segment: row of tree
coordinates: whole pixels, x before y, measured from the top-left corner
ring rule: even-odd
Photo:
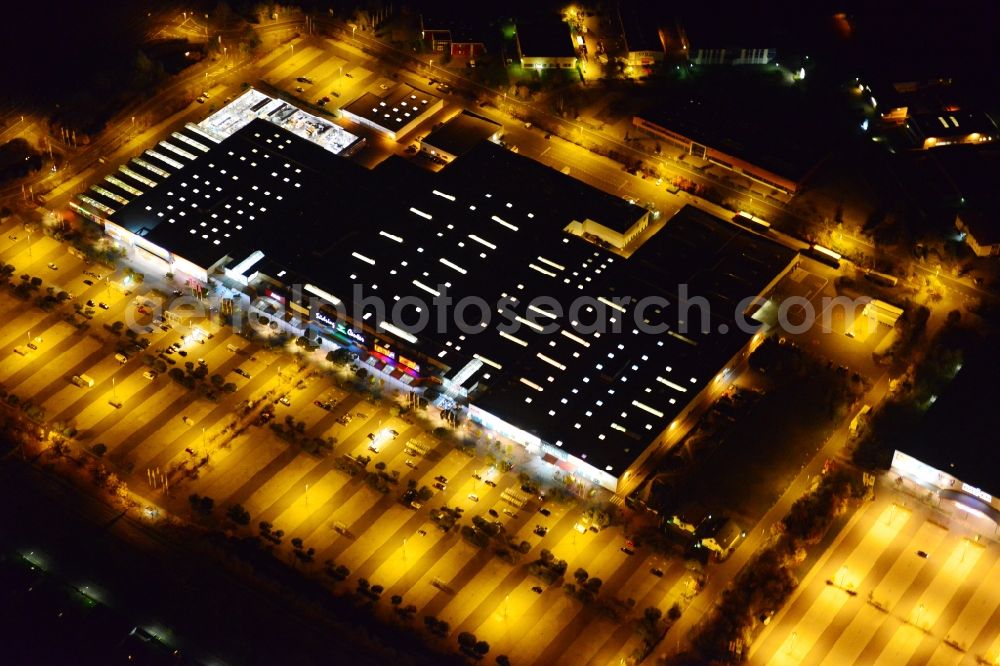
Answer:
[[[853,473],[838,468],[825,474],[815,489],[798,499],[778,526],[771,542],[755,556],[724,591],[718,604],[694,639],[695,658],[704,661],[742,659],[762,621],[781,607],[798,583],[794,569],[806,558],[806,549],[820,541],[835,519],[844,514],[852,497],[859,497],[863,491]]]

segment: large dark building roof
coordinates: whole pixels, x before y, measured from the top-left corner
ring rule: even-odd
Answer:
[[[1000,412],[996,407],[1000,402],[1000,391],[996,379],[996,348],[981,348],[964,358],[961,369],[946,390],[936,401],[928,412],[916,437],[898,443],[897,448],[925,463],[995,496],[1000,496],[1000,439],[996,436],[1000,429]]]
[[[111,221],[145,238],[150,243],[169,250],[206,269],[227,255],[238,261],[259,248],[292,264],[315,248],[320,249],[338,235],[340,226],[333,221],[339,217],[360,215],[367,204],[379,196],[372,188],[375,184],[366,169],[263,119],[255,119],[220,144],[211,144],[207,153],[194,151],[195,159],[110,217]]]
[[[516,25],[516,35],[522,57],[572,57],[576,53],[572,41],[568,25],[556,16],[549,18],[538,18],[527,21],[519,21]]]
[[[818,101],[795,89],[764,82],[755,83],[753,74],[743,77],[734,74],[732,78],[740,83],[727,95],[725,80],[714,83],[711,97],[698,95],[696,91],[663,107],[641,114],[643,119],[680,134],[696,142],[726,153],[798,183],[829,154],[835,137],[842,129],[829,124],[830,108],[821,109]]]
[[[550,211],[553,218],[574,221],[589,219],[617,232],[626,232],[646,213],[646,209],[615,196],[606,193],[536,161],[493,146],[480,145],[461,160],[462,168],[450,169],[452,176],[460,187],[479,189],[484,174],[497,174],[489,183],[492,190],[512,201],[529,200],[534,210]]]
[[[207,151],[116,214],[113,221],[133,229],[144,228],[147,240],[204,266],[237,264],[258,251],[262,256],[253,267],[286,284],[308,285],[339,302],[371,346],[376,340],[425,366],[435,366],[443,380],[469,389],[473,406],[617,476],[714,378],[751,335],[735,326],[741,299],[755,296],[794,260],[794,252],[688,206],[627,260],[563,231],[570,222],[589,218],[613,228],[627,227],[647,211],[486,141],[435,174],[395,156],[369,171],[266,122],[257,119]],[[471,296],[482,300],[487,309],[467,308],[460,328],[452,309],[444,327],[437,324],[434,294],[448,294],[456,304]],[[709,307],[705,321],[694,297],[703,298]],[[644,325],[665,325],[658,334],[638,330]],[[384,307],[362,300],[367,296],[380,296]],[[600,315],[608,328],[588,328]],[[661,299],[640,309],[645,297]],[[414,326],[422,317],[431,317],[423,328]]]
[[[935,172],[940,172],[940,179],[946,183],[950,194],[957,194],[960,202],[958,215],[980,245],[1000,244],[1000,144],[950,146],[933,150]]]
[[[439,96],[414,88],[408,84],[400,83],[393,87],[382,96],[369,92],[364,93],[343,107],[343,111],[347,112],[389,131],[396,132],[409,125],[436,105],[440,100]]]
[[[463,155],[480,143],[489,138],[501,130],[502,126],[498,123],[467,111],[462,112],[446,122],[440,127],[432,131],[422,140],[423,144],[455,156]]]

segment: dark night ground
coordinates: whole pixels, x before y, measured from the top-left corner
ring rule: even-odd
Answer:
[[[276,663],[439,664],[448,662],[386,626],[363,626],[363,614],[348,608],[340,621],[330,611],[322,614],[282,598],[225,571],[219,562],[191,548],[179,547],[164,536],[118,517],[118,512],[67,486],[64,482],[8,457],[0,465],[0,620],[4,664],[124,664],[127,653],[139,655],[138,663],[181,663],[272,664]],[[171,659],[168,651],[125,636],[134,625],[169,627],[186,659]],[[87,607],[82,598],[65,590],[64,583],[79,587],[89,584],[102,591],[112,609]],[[45,556],[52,577],[30,571],[15,554],[33,549]],[[370,644],[366,636],[382,636]]]

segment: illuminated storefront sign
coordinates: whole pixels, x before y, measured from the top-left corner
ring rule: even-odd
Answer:
[[[966,483],[962,483],[962,491],[980,499],[987,503],[991,503],[993,499],[993,496],[977,488]]]
[[[270,289],[265,289],[265,295],[283,304],[286,302],[285,297],[278,293]]]
[[[391,351],[388,347],[378,343],[375,343],[374,347],[374,351],[390,359],[395,359],[395,352]]]
[[[353,329],[349,328],[342,324],[338,324],[337,329],[362,345],[366,343],[365,337],[361,334]]]
[[[401,356],[398,359],[398,363],[417,372],[421,371],[420,370],[420,366],[415,362],[405,357]]]
[[[324,324],[334,329],[334,332],[355,342],[362,345],[366,344],[365,336],[361,333],[335,320],[322,312],[317,310],[314,314],[315,319],[319,322]]]

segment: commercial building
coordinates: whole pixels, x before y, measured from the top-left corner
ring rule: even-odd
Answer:
[[[370,127],[394,140],[400,139],[408,134],[421,122],[443,108],[443,99],[433,94],[419,90],[407,84],[400,83],[389,89],[382,96],[367,91],[341,109],[344,117],[356,123]]]
[[[537,19],[529,21],[519,21],[516,26],[516,41],[522,67],[538,69],[563,68],[567,69],[577,67],[577,56],[568,24],[556,17],[543,19]]]
[[[965,358],[951,384],[931,407],[915,436],[899,442],[893,457],[890,473],[898,476],[904,489],[929,499],[953,519],[994,538],[1000,530],[1000,456],[996,436],[1000,421],[995,406],[1000,394],[996,386],[993,358],[994,349],[985,348]]]
[[[625,43],[625,48],[627,53],[626,66],[647,70],[662,62],[665,55],[665,47],[663,37],[657,23],[638,6],[637,2],[620,2],[617,9],[617,16]]]
[[[788,95],[788,101],[776,91],[762,91],[758,98],[732,97],[711,102],[690,98],[633,118],[633,126],[684,150],[689,154],[782,192],[796,193],[829,153],[830,139],[821,132],[817,133],[812,123],[816,119],[794,95]]]
[[[950,78],[941,77],[900,81],[894,80],[888,81],[883,78],[875,84],[875,90],[858,80],[857,93],[869,97],[885,123],[892,125],[903,125],[912,115],[927,114],[939,111],[955,112],[959,109],[959,100]]]
[[[777,44],[771,24],[775,18],[771,12],[764,18],[752,10],[744,11],[736,7],[718,8],[705,6],[709,14],[700,14],[699,8],[686,8],[685,15],[678,21],[677,32],[680,39],[683,53],[687,54],[689,61],[697,65],[766,65],[776,62]],[[716,13],[723,10],[726,14],[725,20],[720,20]]]
[[[420,142],[420,151],[449,162],[467,153],[480,143],[487,140],[497,142],[502,134],[502,125],[493,121],[468,111],[463,111],[426,136]]]
[[[436,387],[446,401],[465,406],[470,419],[518,444],[568,477],[626,493],[638,479],[649,456],[671,444],[683,420],[709,404],[759,339],[750,300],[767,292],[797,261],[794,251],[688,206],[624,260],[574,229],[628,229],[647,220],[650,212],[486,141],[434,174],[395,156],[369,170],[257,117],[219,143],[210,142],[175,167],[165,161],[159,181],[104,218],[106,233],[134,258],[158,270],[204,284],[210,279],[255,294],[254,312],[265,313],[272,327],[354,350],[373,374],[405,384]]]
[[[475,58],[484,55],[487,51],[485,40],[475,30],[471,25],[462,20],[449,18],[429,16],[425,14],[420,14],[421,36],[429,45],[432,50],[439,53],[446,53],[452,57]]]
[[[143,196],[206,154],[217,150],[218,145],[256,120],[268,143],[276,146],[277,135],[285,137],[279,146],[297,148],[305,142],[334,155],[349,156],[364,145],[365,140],[324,119],[307,113],[288,103],[251,88],[235,100],[198,124],[189,123],[153,148],[119,167],[117,174],[110,175],[70,203],[70,207],[82,215],[104,226],[108,234],[130,248],[155,225],[146,220],[134,228],[124,228],[111,221],[113,215],[133,200]],[[178,207],[175,214],[172,208],[161,211],[160,217],[172,223],[188,215]],[[160,247],[145,250],[164,261],[170,262],[167,252]],[[148,244],[139,240],[138,248],[143,248]],[[253,164],[255,158],[242,156]],[[269,132],[269,128],[279,128],[276,132]],[[208,195],[200,190],[195,194]]]
[[[990,117],[984,112],[960,111],[949,112],[943,111],[939,113],[918,114],[912,115],[905,121],[905,129],[916,149],[922,150],[960,144],[971,144],[975,145],[994,142],[1000,138],[1000,131]]]
[[[942,196],[945,202],[956,209],[955,226],[970,249],[979,257],[1000,256],[1000,147],[995,143],[977,146],[956,146],[935,152],[933,162],[929,165],[934,170],[928,178],[942,190]]]
[[[995,208],[991,216],[978,209],[968,208],[959,211],[956,216],[956,228],[964,234],[964,240],[972,251],[979,257],[1000,256],[1000,212]]]

